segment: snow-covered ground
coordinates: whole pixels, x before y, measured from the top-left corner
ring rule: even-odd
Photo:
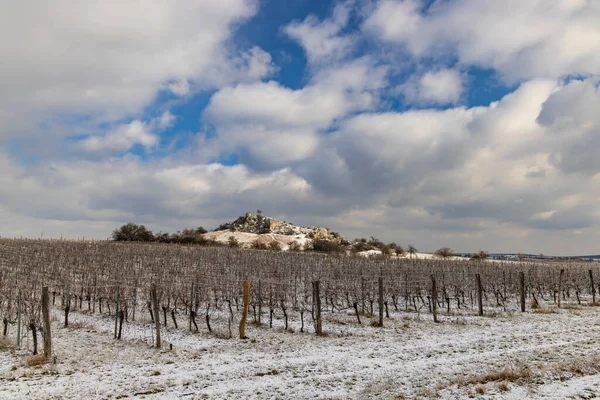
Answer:
[[[306,321],[307,332],[301,334],[299,316],[292,313],[290,324],[294,332],[284,332],[282,319],[277,315],[272,328],[247,325],[247,340],[221,338],[228,335],[227,323],[213,316],[213,334],[207,333],[203,318],[198,318],[200,333],[188,333],[184,315],[180,315],[180,329],[163,330],[163,351],[152,348],[152,324],[147,322],[125,323],[122,341],[113,340],[114,321],[107,316],[71,313],[69,328],[63,328],[58,320],[53,321],[53,342],[57,361],[40,367],[25,366],[32,344],[27,338],[20,350],[0,353],[0,399],[102,399],[134,398],[157,399],[345,399],[464,398],[545,399],[590,398],[600,395],[600,377],[597,373],[600,330],[600,308],[585,306],[560,310],[556,313],[539,313],[497,312],[494,316],[440,315],[441,323],[433,323],[429,314],[393,312],[383,328],[369,327],[369,318],[363,317],[363,324],[358,326],[355,316],[348,312],[325,313],[323,324],[326,336],[314,336],[311,322]],[[486,375],[509,370],[514,379],[486,382]],[[456,384],[470,380],[475,383]],[[235,337],[235,323],[231,328]]]

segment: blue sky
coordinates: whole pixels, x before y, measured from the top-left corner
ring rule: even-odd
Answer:
[[[458,251],[480,250],[558,254],[595,253],[600,224],[600,166],[595,150],[600,144],[599,83],[600,69],[600,6],[594,2],[560,0],[513,3],[473,0],[351,0],[347,1],[189,0],[105,3],[71,0],[44,7],[30,0],[10,4],[0,18],[0,50],[4,63],[0,77],[0,181],[0,236],[90,237],[106,238],[114,228],[128,221],[143,223],[154,230],[173,231],[192,226],[212,227],[259,207],[267,214],[301,224],[326,226],[349,237],[372,236],[429,251],[447,245]]]

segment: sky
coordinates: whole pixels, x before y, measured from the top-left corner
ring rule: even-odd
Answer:
[[[539,0],[517,1],[477,0],[105,0],[0,0],[0,229],[2,237],[108,238],[112,230],[131,220],[155,231],[169,232],[200,226],[211,228],[254,210],[301,225],[325,226],[349,238],[372,236],[429,252],[446,245],[457,251],[525,252],[559,255],[600,253],[600,6],[599,0]]]

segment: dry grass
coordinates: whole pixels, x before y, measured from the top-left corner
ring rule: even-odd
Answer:
[[[530,368],[526,366],[525,367],[510,369],[506,369],[485,374],[469,377],[459,377],[450,382],[453,384],[457,384],[458,386],[477,385],[483,385],[490,382],[509,382],[528,381],[532,376],[532,372]]]
[[[553,314],[557,313],[557,311],[556,309],[546,308],[539,308],[535,310],[532,312],[539,314]]]
[[[509,391],[509,388],[507,383],[505,382],[500,382],[498,386],[498,391],[501,392],[505,392]]]
[[[575,304],[567,303],[563,303],[562,305],[561,303],[561,308],[567,310],[581,310],[582,308],[582,306]]]
[[[27,366],[32,367],[38,366],[42,365],[48,361],[47,357],[43,354],[40,354],[29,357],[26,362]]]
[[[459,388],[467,386],[474,387],[477,394],[481,395],[486,393],[487,389],[485,385],[491,382],[498,382],[497,391],[502,392],[509,391],[508,382],[520,384],[532,384],[537,382],[540,377],[550,378],[563,381],[578,376],[585,376],[598,374],[600,371],[600,356],[592,356],[586,358],[574,359],[562,362],[543,365],[542,364],[532,367],[524,365],[516,368],[509,368],[480,375],[472,376],[464,376],[458,377],[448,382],[446,388],[456,384]],[[438,391],[445,389],[443,385],[438,384],[435,389]]]
[[[539,308],[540,307],[539,304],[538,300],[535,297],[531,299],[530,304],[531,309],[535,310]]]
[[[15,345],[13,341],[7,337],[3,336],[0,336],[0,351],[5,351],[13,349]]]

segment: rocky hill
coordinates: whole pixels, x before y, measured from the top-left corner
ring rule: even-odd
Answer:
[[[241,232],[257,234],[272,234],[289,236],[302,235],[308,236],[312,239],[335,239],[326,228],[318,227],[303,227],[294,225],[288,222],[259,214],[247,213],[243,216],[241,216],[233,222],[222,224],[218,229],[218,231],[226,230],[232,232]]]
[[[318,227],[308,227],[298,226],[282,220],[266,216],[259,213],[247,213],[243,216],[241,216],[234,221],[222,224],[214,232],[209,232],[203,235],[207,239],[223,243],[228,243],[235,242],[241,247],[263,246],[268,247],[274,246],[283,250],[287,250],[294,248],[299,250],[306,249],[308,244],[315,240],[320,240],[333,241],[337,243],[343,240],[339,235],[330,233],[326,228]]]

